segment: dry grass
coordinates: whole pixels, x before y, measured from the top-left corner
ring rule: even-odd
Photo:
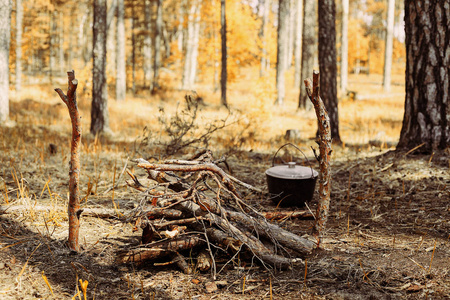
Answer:
[[[349,89],[358,93],[363,100],[341,99],[339,106],[341,136],[345,143],[342,147],[335,147],[333,167],[334,185],[333,204],[329,228],[324,246],[328,251],[308,259],[308,270],[297,270],[302,276],[293,281],[293,273],[287,272],[274,279],[263,272],[233,270],[221,276],[229,283],[217,298],[224,299],[241,299],[268,298],[273,294],[273,299],[320,299],[328,294],[334,299],[344,298],[356,291],[364,298],[390,294],[403,296],[430,291],[442,294],[449,284],[448,269],[444,263],[449,242],[440,237],[449,225],[432,203],[444,203],[450,178],[443,171],[442,157],[434,156],[411,162],[408,157],[379,156],[388,149],[370,146],[368,142],[375,139],[395,144],[399,136],[403,115],[404,89],[401,77],[395,78],[391,93],[384,93],[381,84],[381,76],[350,76]],[[69,151],[71,128],[67,109],[52,88],[66,86],[64,80],[61,86],[27,86],[21,95],[12,94],[11,115],[14,124],[0,127],[0,205],[13,204],[28,207],[24,212],[0,216],[0,256],[6,264],[0,270],[0,298],[5,299],[18,299],[23,295],[52,299],[72,298],[78,291],[81,300],[87,279],[89,283],[86,293],[91,299],[138,299],[194,297],[207,300],[203,285],[211,279],[205,274],[184,275],[172,270],[138,269],[118,267],[113,264],[114,252],[124,243],[137,242],[139,233],[132,232],[132,224],[118,224],[108,220],[85,217],[81,228],[82,244],[85,250],[80,256],[70,256],[63,246],[67,233],[67,190]],[[229,151],[234,154],[230,159],[235,175],[257,186],[264,186],[264,171],[270,163],[271,155],[283,142],[286,129],[300,129],[302,139],[297,143],[311,157],[310,145],[315,147],[316,118],[313,111],[297,111],[297,89],[288,88],[285,107],[273,107],[275,92],[270,78],[258,78],[257,72],[248,70],[236,83],[230,84],[228,98],[232,111],[231,119],[237,121],[213,137],[211,148],[218,154]],[[80,86],[79,99],[83,130],[81,159],[82,163],[80,192],[85,206],[132,208],[137,195],[118,179],[127,158],[138,157],[134,143],[146,127],[154,133],[162,132],[158,117],[161,106],[169,116],[183,103],[184,91],[168,90],[152,96],[144,91],[120,104],[110,98],[109,107],[112,136],[95,137],[89,134],[90,116],[90,97]],[[207,105],[202,110],[200,120],[203,124],[226,117],[228,111],[220,106],[220,92],[212,92],[211,86],[199,84],[197,91]],[[311,222],[289,222],[285,223],[292,231],[307,232]],[[50,153],[49,144],[57,145],[57,153]],[[45,205],[48,210],[38,211],[38,205]],[[105,194],[118,181],[118,187]],[[262,155],[252,157],[250,150]],[[448,206],[440,208],[448,215]],[[19,274],[20,284],[15,280]],[[112,290],[116,298],[111,298]]]

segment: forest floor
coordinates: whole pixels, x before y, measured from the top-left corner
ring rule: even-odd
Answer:
[[[352,77],[354,90],[374,94],[373,98],[343,99],[340,104],[342,138],[347,144],[333,147],[332,164],[332,190],[330,216],[320,249],[305,259],[307,263],[284,271],[271,271],[259,265],[240,265],[236,262],[212,278],[210,272],[186,275],[174,266],[154,266],[152,262],[139,266],[115,264],[117,252],[127,246],[139,244],[141,231],[133,231],[133,224],[122,223],[113,218],[82,216],[80,239],[83,250],[78,254],[72,254],[66,246],[68,222],[67,218],[70,123],[67,110],[56,95],[42,91],[42,87],[30,87],[30,91],[11,102],[11,123],[0,127],[0,299],[83,299],[80,280],[88,282],[86,299],[450,299],[450,149],[425,155],[419,150],[408,152],[396,152],[394,147],[400,130],[404,97],[401,86],[394,86],[392,94],[382,94],[380,86],[373,83],[374,78],[364,79],[366,83]],[[161,156],[162,143],[143,144],[143,127],[154,132],[162,132],[157,119],[160,105],[172,116],[183,96],[183,91],[163,93],[147,100],[140,96],[123,104],[110,101],[111,127],[114,133],[106,136],[94,137],[88,133],[88,117],[84,118],[81,159],[82,163],[80,190],[83,208],[91,208],[131,210],[141,195],[124,184],[125,176],[120,176],[125,165],[140,176],[146,175],[134,166],[130,159]],[[234,176],[258,188],[266,189],[265,172],[271,165],[273,154],[285,141],[284,134],[285,129],[300,129],[300,137],[296,142],[311,158],[316,122],[313,112],[297,111],[295,100],[288,100],[285,107],[266,112],[259,109],[269,104],[242,104],[244,85],[235,87],[236,95],[230,97],[239,114],[235,122],[210,139],[209,146],[217,157],[227,155],[227,161]],[[200,93],[207,106],[202,110],[203,122],[217,119],[228,113],[218,106],[218,96],[206,90]],[[287,219],[280,226],[302,236],[310,233],[313,220]],[[247,197],[247,202],[260,210],[273,211],[277,208],[266,197]],[[80,109],[83,116],[89,116],[88,96],[80,94]],[[176,157],[185,157],[195,150],[183,149]],[[309,206],[314,212],[317,198],[316,194]],[[259,97],[246,95],[249,103]],[[320,169],[312,158],[313,168]]]

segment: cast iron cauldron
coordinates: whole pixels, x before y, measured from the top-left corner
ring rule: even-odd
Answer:
[[[311,166],[307,167],[297,165],[295,162],[290,162],[280,165],[274,165],[275,157],[282,148],[289,145],[294,147],[302,153],[309,162],[309,161],[301,150],[296,146],[290,143],[288,143],[279,148],[275,154],[272,161],[272,167],[265,171],[267,179],[269,193],[272,200],[277,206],[285,207],[290,206],[303,207],[308,202],[312,200],[318,175],[317,171],[313,170]]]

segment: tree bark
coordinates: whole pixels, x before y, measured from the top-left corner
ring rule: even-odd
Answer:
[[[301,68],[301,77],[300,86],[299,103],[298,107],[302,109],[311,109],[312,107],[310,101],[307,101],[307,95],[305,90],[303,86],[303,81],[309,77],[311,77],[311,72],[314,66],[315,46],[316,37],[315,32],[316,25],[315,16],[315,1],[305,0],[298,0],[303,2],[304,11],[303,20],[302,47],[302,53],[301,57],[302,61]]]
[[[116,101],[124,101],[126,92],[126,80],[125,57],[125,36],[124,13],[124,0],[117,0],[117,32],[116,39],[117,43],[116,48],[116,60],[117,58],[116,67]]]
[[[151,82],[152,62],[152,53],[151,22],[151,16],[152,0],[145,0],[144,13],[145,17],[144,18],[146,32],[145,32],[143,49],[144,61],[143,67],[144,73],[144,88],[149,87]]]
[[[80,208],[79,189],[80,161],[79,157],[80,155],[81,131],[81,118],[78,110],[76,96],[76,91],[78,82],[75,78],[75,73],[72,71],[67,73],[68,75],[68,91],[66,96],[61,89],[54,89],[59,95],[62,101],[66,104],[68,108],[72,126],[71,153],[69,176],[69,201],[68,208],[69,228],[68,245],[71,250],[78,252],[80,251],[79,242],[79,236],[80,218],[82,211]]]
[[[260,77],[264,76],[266,72],[269,67],[269,63],[267,47],[267,32],[266,34],[269,17],[270,5],[271,1],[269,0],[260,0],[260,11],[262,11],[262,20],[259,34],[259,38],[261,39],[262,48],[261,49],[261,58],[260,73]]]
[[[117,70],[116,65],[116,47],[117,43],[115,38],[117,30],[116,29],[117,21],[114,20],[117,10],[117,0],[112,0],[108,9],[107,16],[107,51],[106,49],[107,55],[106,73],[108,77],[109,76],[115,77],[116,71]]]
[[[17,93],[20,93],[21,89],[22,66],[22,35],[23,29],[22,31],[23,21],[23,9],[22,0],[16,0],[16,69],[15,67],[16,72],[15,89]]]
[[[341,25],[342,23],[341,38],[341,67],[340,82],[341,94],[345,95],[347,90],[348,78],[348,28],[349,0],[342,0],[342,18]]]
[[[296,22],[294,52],[295,67],[294,84],[295,87],[301,87],[301,70],[302,48],[302,44],[303,22],[303,0],[296,0]]]
[[[131,89],[134,97],[136,93],[136,42],[136,36],[135,32],[136,30],[135,9],[135,5],[134,0],[132,0],[131,3],[132,14],[130,18],[131,26],[131,37],[132,53],[131,57],[132,71],[132,85]],[[125,82],[125,90],[126,88],[126,80]],[[126,78],[126,73],[125,76]]]
[[[277,67],[276,78],[277,98],[275,104],[282,106],[284,101],[285,95],[285,75],[287,63],[288,39],[289,17],[289,0],[279,0],[278,20],[278,24],[277,55]]]
[[[341,141],[339,130],[338,105],[337,92],[337,72],[336,49],[335,13],[336,14],[335,4],[334,0],[319,0],[319,63],[320,77],[321,95],[328,113],[330,120],[331,137],[335,143],[340,143]]]
[[[0,123],[5,122],[9,117],[9,59],[10,41],[11,19],[11,4],[10,0],[0,0]]]
[[[94,0],[93,42],[93,72],[91,118],[90,132],[94,135],[101,132],[106,132],[110,131],[109,126],[109,117],[107,105],[108,100],[106,86],[106,28],[107,30],[106,17],[106,0]]]
[[[199,21],[200,13],[201,2],[198,0],[190,1],[190,7],[188,15],[187,29],[186,34],[186,49],[183,70],[182,85],[182,89],[192,89],[194,84],[195,76],[195,70],[197,65],[198,45],[198,35],[196,39],[196,29],[198,34]]]
[[[292,61],[294,52],[295,36],[295,1],[297,0],[289,0],[289,7],[288,12],[289,10],[288,17],[289,15],[288,28],[287,30],[288,34],[287,52],[286,55],[286,70],[290,69],[292,65]]]
[[[159,83],[158,85],[160,66],[161,68],[161,39],[163,22],[162,11],[163,0],[156,0],[157,6],[157,11],[155,29],[155,34],[154,57],[154,65],[153,69],[154,73],[152,86],[152,90],[154,91],[158,89],[159,89]]]
[[[393,51],[393,34],[394,26],[395,4],[395,0],[388,0],[387,23],[386,27],[385,46],[384,68],[383,81],[383,87],[385,92],[390,92],[391,82],[392,57]]]
[[[317,241],[317,247],[319,247],[324,229],[326,225],[329,213],[331,193],[331,172],[330,163],[332,150],[331,145],[332,139],[330,119],[325,104],[319,96],[320,88],[319,72],[315,71],[313,73],[313,82],[309,79],[304,82],[308,96],[313,104],[318,121],[319,140],[318,144],[320,153],[319,160],[320,167],[319,184],[319,197],[313,233]]]
[[[221,57],[221,81],[220,79],[221,87],[221,104],[228,108],[227,95],[227,40],[226,33],[227,35],[226,20],[226,0],[221,0],[221,52],[222,56]]]
[[[450,0],[418,1],[406,0],[405,5],[406,55],[406,94],[403,124],[397,149],[410,149],[420,144],[425,143],[420,149],[425,152],[429,152],[439,149],[444,149],[450,145],[450,86],[449,82],[450,74],[450,41],[449,21],[450,17]]]

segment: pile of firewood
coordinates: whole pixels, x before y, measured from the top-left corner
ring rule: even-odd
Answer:
[[[192,271],[191,265],[186,262],[192,260],[193,253],[198,254],[196,268],[203,271],[216,268],[216,258],[218,253],[226,254],[232,257],[239,253],[239,260],[247,259],[251,262],[257,262],[269,268],[285,269],[298,262],[315,248],[315,243],[290,232],[268,221],[264,213],[258,211],[244,201],[243,193],[261,193],[260,190],[233,177],[218,166],[222,163],[226,163],[224,159],[214,160],[210,151],[206,151],[189,160],[167,160],[159,164],[151,163],[143,159],[136,160],[137,166],[146,170],[148,177],[155,182],[152,186],[144,186],[133,173],[128,172],[131,178],[126,184],[141,191],[143,196],[142,201],[127,218],[127,222],[132,222],[143,229],[141,245],[129,248],[120,252],[117,259],[119,263],[141,263],[149,260],[156,261],[160,264],[176,263],[186,274]],[[165,263],[160,263],[163,256],[170,259]],[[184,257],[183,253],[189,253],[189,260]]]

